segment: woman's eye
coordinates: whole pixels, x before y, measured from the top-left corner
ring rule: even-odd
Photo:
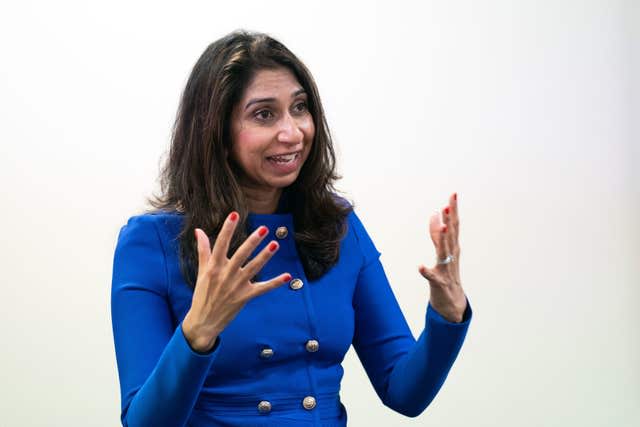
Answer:
[[[295,111],[300,112],[307,111],[308,108],[306,102],[300,102],[294,106]]]
[[[272,112],[268,110],[260,110],[255,113],[255,116],[257,119],[265,121],[271,119],[273,116]]]

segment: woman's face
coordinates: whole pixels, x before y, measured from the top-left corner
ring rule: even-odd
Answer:
[[[231,129],[232,143],[231,156],[244,172],[241,183],[250,188],[268,192],[288,186],[295,181],[310,151],[315,131],[313,120],[307,106],[307,95],[291,71],[283,67],[258,71],[246,89],[240,101],[234,108],[231,119]]]

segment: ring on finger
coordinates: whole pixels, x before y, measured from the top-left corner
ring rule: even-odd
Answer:
[[[441,260],[438,260],[437,264],[440,265],[445,265],[450,263],[454,261],[455,259],[454,255],[448,254],[445,259]]]

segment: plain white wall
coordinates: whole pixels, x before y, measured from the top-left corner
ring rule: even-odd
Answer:
[[[427,283],[416,273],[419,262],[433,263],[434,253],[426,230],[429,213],[445,206],[449,193],[458,191],[461,213],[462,279],[475,313],[463,350],[439,396],[419,419],[408,419],[382,406],[352,350],[346,356],[342,393],[351,425],[512,426],[640,426],[640,342],[638,305],[640,268],[640,206],[638,73],[639,1],[554,1],[466,0],[454,2],[168,2],[29,2],[0,6],[1,215],[3,228],[0,250],[3,278],[0,293],[2,348],[0,356],[0,424],[8,426],[117,426],[120,402],[110,321],[109,298],[113,251],[119,226],[144,207],[144,197],[154,190],[161,157],[165,153],[181,90],[196,59],[209,43],[237,27],[267,32],[279,38],[306,62],[317,80],[339,152],[340,188],[356,201],[359,214],[376,242],[396,295],[415,334],[421,333],[428,294]]]

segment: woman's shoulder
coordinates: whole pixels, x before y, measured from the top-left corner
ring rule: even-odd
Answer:
[[[337,193],[333,192],[329,194],[331,194],[331,198],[333,199],[335,203],[343,207],[349,208],[353,208],[353,203],[344,196]]]
[[[167,221],[171,221],[182,220],[184,214],[177,211],[157,210],[151,211],[146,211],[132,215],[127,219],[127,224],[132,223],[154,223]]]
[[[168,242],[166,238],[166,225],[176,220],[176,215],[164,212],[146,212],[138,214],[129,217],[124,225],[120,228],[115,249],[113,261],[113,272],[112,287],[114,296],[123,290],[130,289],[133,283],[139,289],[144,288],[164,296],[168,293],[167,256]]]
[[[365,263],[366,264],[379,257],[380,253],[377,249],[364,225],[356,212],[353,204],[347,201],[344,202],[349,203],[350,210],[346,218],[346,236],[348,241],[353,241],[359,249],[364,257]]]
[[[334,203],[347,211],[346,220],[348,229],[348,233],[354,231],[349,229],[355,228],[362,227],[362,224],[355,211],[355,203],[343,196],[336,193],[332,193],[332,197],[334,201]]]
[[[184,215],[176,211],[148,211],[130,216],[120,230],[120,239],[124,236],[146,235],[149,239],[150,234],[156,234],[163,237],[175,237],[180,231],[183,221]]]

